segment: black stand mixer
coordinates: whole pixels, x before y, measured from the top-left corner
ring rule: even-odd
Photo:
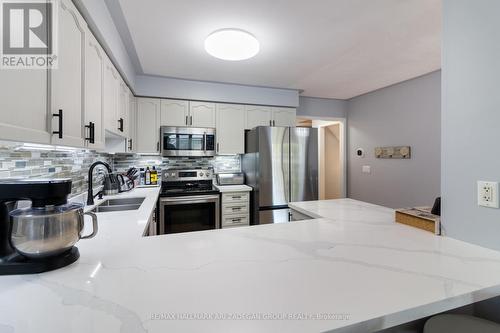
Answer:
[[[92,216],[93,228],[92,234],[85,236],[81,235],[84,224],[83,204],[67,204],[67,198],[71,191],[71,179],[27,180],[0,180],[0,275],[41,273],[66,266],[76,261],[79,257],[79,250],[73,245],[80,239],[93,237],[97,232],[97,219],[94,213],[84,213]],[[31,207],[15,209],[17,202],[23,200],[31,200]]]

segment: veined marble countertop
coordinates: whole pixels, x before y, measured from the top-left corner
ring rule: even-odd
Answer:
[[[385,328],[495,296],[500,295],[500,253],[393,222],[393,210],[348,199],[328,201],[294,203],[290,206],[307,214],[326,218],[281,224],[265,225],[141,238],[159,189],[137,189],[124,196],[147,196],[146,200],[138,211],[99,214],[99,234],[93,239],[78,242],[81,259],[69,267],[39,275],[23,276],[0,276],[0,332],[79,332],[91,333],[196,332],[366,332]]]

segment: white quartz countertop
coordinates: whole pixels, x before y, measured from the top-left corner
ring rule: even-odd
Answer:
[[[252,191],[252,187],[251,187],[247,185],[214,185],[221,193],[230,192],[248,192]]]
[[[150,237],[141,237],[160,189],[137,189],[124,196],[145,196],[146,200],[138,211],[99,213],[99,234],[93,239],[79,241],[81,257],[76,263],[56,271],[31,276],[0,276],[0,332],[73,332],[97,333],[136,332],[366,332],[385,328],[495,296],[500,294],[500,253],[402,225],[393,223],[393,210],[348,199],[290,204],[293,209],[324,218],[281,224],[265,225]]]

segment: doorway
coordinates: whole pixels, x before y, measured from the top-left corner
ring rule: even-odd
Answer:
[[[318,182],[318,187],[319,191],[318,195],[320,200],[337,199],[346,197],[345,148],[345,119],[317,119],[302,117],[297,117],[297,127],[310,127],[318,129],[318,165],[319,169]]]

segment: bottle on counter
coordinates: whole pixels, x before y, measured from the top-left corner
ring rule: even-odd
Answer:
[[[151,185],[157,185],[158,183],[158,173],[155,167],[155,166],[152,167],[151,176]]]
[[[140,185],[145,185],[145,172],[144,168],[140,168]]]
[[[147,167],[145,174],[145,185],[151,185],[151,173],[149,167]]]

